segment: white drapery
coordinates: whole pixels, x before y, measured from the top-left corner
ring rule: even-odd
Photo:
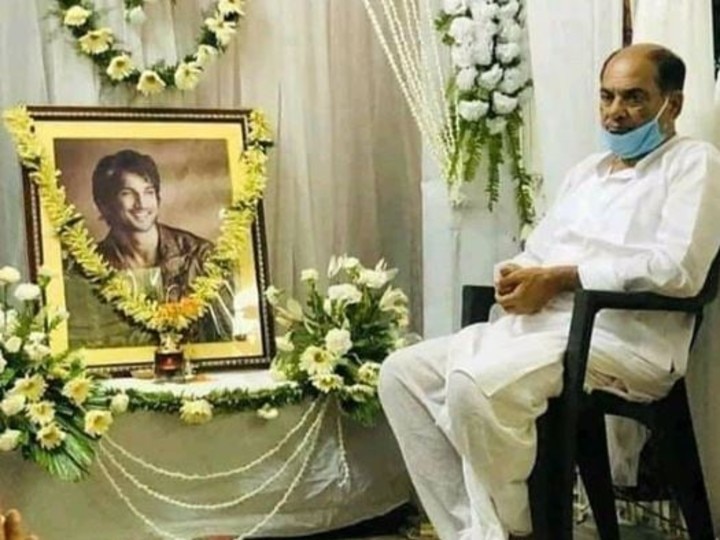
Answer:
[[[21,102],[30,104],[232,108],[261,108],[267,113],[277,136],[271,156],[271,177],[265,202],[271,278],[279,287],[297,288],[301,268],[324,267],[332,253],[351,253],[372,264],[382,255],[401,270],[398,283],[409,294],[415,314],[421,314],[420,163],[419,137],[360,2],[334,2],[330,0],[250,0],[240,32],[225,56],[213,65],[195,93],[131,99],[122,91],[102,89],[88,60],[77,55],[66,33],[57,29],[56,18],[48,14],[56,5],[52,0],[6,0],[0,3],[0,108]],[[140,31],[123,23],[122,0],[99,0],[95,3],[124,43],[148,65],[161,58],[173,61],[191,51],[210,0],[147,3],[148,20]],[[25,266],[24,228],[19,167],[4,129],[0,135],[0,263]]]
[[[720,106],[720,90],[718,94],[718,101],[714,102],[714,78],[712,4],[711,0],[678,1],[674,0],[635,0],[633,42],[655,42],[667,46],[683,58],[687,65],[688,71],[685,90],[685,103],[683,112],[678,122],[678,132],[720,144],[720,139],[714,131],[720,118],[720,109],[715,109],[716,105]],[[716,300],[707,310],[694,352],[689,365],[688,382],[694,425],[697,436],[716,529],[720,529],[720,425],[717,421],[717,413],[720,409],[720,364],[717,360],[720,355],[720,303]]]

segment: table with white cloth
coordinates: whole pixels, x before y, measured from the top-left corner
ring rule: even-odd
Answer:
[[[3,504],[20,508],[34,532],[44,540],[144,540],[163,538],[129,509],[128,502],[158,526],[178,538],[194,538],[216,534],[238,535],[249,530],[281,501],[300,468],[301,456],[260,493],[226,509],[188,509],[152,497],[128,480],[103,452],[97,453],[118,488],[114,488],[96,460],[88,478],[73,484],[55,479],[33,462],[25,462],[16,452],[0,456],[0,494]],[[387,513],[410,499],[410,484],[394,438],[382,417],[373,428],[363,427],[346,417],[341,417],[346,462],[349,467],[349,482],[341,483],[343,463],[335,403],[330,403],[307,469],[279,511],[255,536],[293,536],[338,528]],[[175,414],[156,412],[132,412],[117,417],[109,434],[113,441],[142,460],[168,470],[205,475],[241,467],[269,451],[298,423],[313,402],[309,401],[280,408],[278,417],[267,421],[253,411],[219,415],[204,425],[187,425]],[[133,462],[105,442],[120,464],[143,484],[178,501],[207,504],[224,503],[251,493],[282,468],[307,430],[301,428],[285,447],[248,471],[225,478],[191,481],[161,476]],[[207,382],[159,385],[150,381],[118,379],[105,383],[113,387],[155,392],[167,390],[200,396],[221,388],[254,390],[274,385],[266,370],[213,374]],[[124,502],[117,489],[128,499]]]

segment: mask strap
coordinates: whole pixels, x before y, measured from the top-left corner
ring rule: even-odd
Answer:
[[[669,103],[669,97],[666,97],[666,99],[664,103],[659,111],[656,115],[654,119],[655,120],[659,120],[660,117],[663,113],[667,107]]]

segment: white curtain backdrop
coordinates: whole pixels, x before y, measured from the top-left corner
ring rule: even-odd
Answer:
[[[262,107],[276,132],[276,146],[271,155],[271,177],[265,202],[271,278],[279,287],[297,288],[300,269],[312,266],[324,268],[331,254],[348,252],[371,264],[382,256],[401,270],[398,282],[410,296],[415,314],[421,314],[420,152],[418,135],[360,2],[340,2],[329,0],[248,0],[246,20],[226,55],[214,64],[195,93],[131,99],[122,91],[102,89],[88,60],[77,55],[67,34],[57,28],[56,17],[48,15],[56,3],[49,0],[2,0],[0,8],[0,108],[21,102],[31,104],[228,108]],[[148,20],[140,31],[123,23],[122,0],[96,0],[98,8],[107,10],[107,21],[138,58],[149,64],[161,58],[172,61],[190,52],[210,0],[153,3],[146,6]],[[25,267],[24,230],[19,169],[6,132],[0,134],[0,263]]]
[[[669,47],[683,58],[689,70],[686,83],[684,111],[678,123],[678,132],[720,144],[714,131],[720,118],[720,108],[715,109],[712,10],[712,0],[636,0],[633,42],[657,42]],[[717,413],[720,408],[720,303],[716,300],[708,309],[689,368],[688,381],[695,430],[698,436],[706,483],[709,490],[715,528],[720,530],[720,425],[717,420]]]

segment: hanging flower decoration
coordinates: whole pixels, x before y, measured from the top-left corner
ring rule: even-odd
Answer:
[[[241,156],[240,165],[242,186],[232,204],[223,210],[219,236],[214,247],[203,264],[203,275],[196,277],[190,285],[191,293],[177,301],[163,302],[135,293],[131,284],[107,262],[97,249],[97,243],[87,229],[84,218],[67,199],[64,189],[58,182],[60,172],[54,169],[46,151],[36,134],[33,119],[23,106],[7,110],[4,115],[5,124],[13,139],[21,162],[30,172],[30,178],[38,186],[41,202],[64,250],[74,259],[87,279],[95,285],[100,296],[122,314],[146,330],[160,334],[181,334],[194,322],[201,318],[207,311],[236,264],[242,260],[248,245],[248,231],[255,219],[259,202],[262,198],[267,180],[267,149],[271,144],[270,131],[263,115],[256,110],[250,113],[248,145]]]
[[[145,96],[158,94],[168,89],[187,91],[193,90],[199,82],[205,68],[225,51],[235,36],[240,19],[244,17],[244,0],[219,0],[214,3],[203,23],[198,37],[196,50],[174,64],[162,60],[150,66],[142,67],[135,64],[129,51],[123,48],[112,30],[102,23],[100,14],[90,0],[56,0],[57,8],[55,12],[62,22],[62,26],[70,32],[76,41],[79,53],[89,58],[95,65],[102,80],[112,86],[122,85]],[[124,0],[125,19],[131,24],[140,25],[146,20],[144,6],[152,0]]]
[[[509,168],[515,182],[516,199],[521,225],[531,225],[535,218],[532,177],[524,168],[519,134],[523,124],[521,105],[531,85],[529,68],[525,54],[525,9],[520,0],[444,0],[444,5],[435,22],[444,43],[450,47],[452,71],[446,94],[450,111],[451,130],[454,134],[454,143],[445,175],[450,185],[451,195],[457,203],[462,183],[473,180],[485,154],[488,166],[487,191],[491,210],[499,197],[500,167],[509,157]]]

